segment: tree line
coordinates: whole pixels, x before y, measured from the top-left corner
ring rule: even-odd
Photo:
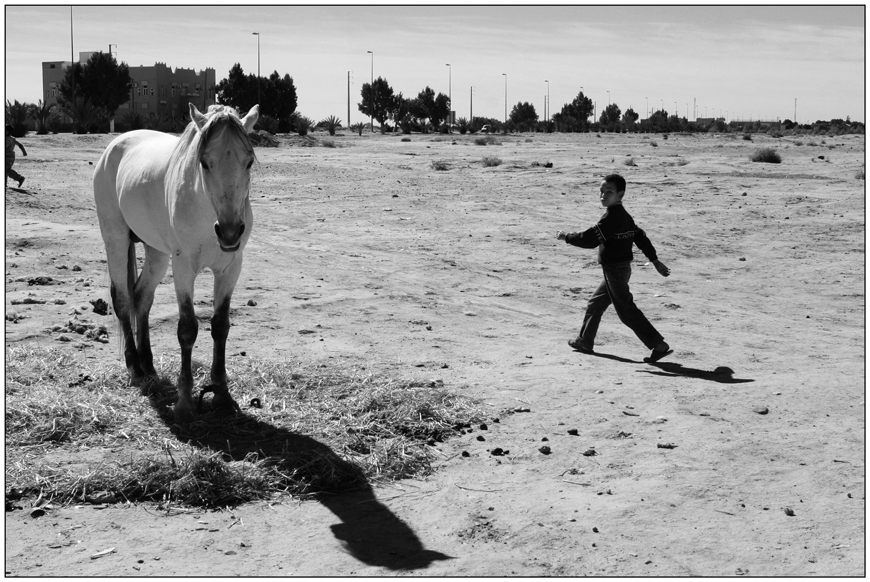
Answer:
[[[76,63],[67,68],[60,85],[57,105],[40,102],[33,104],[6,101],[6,124],[13,126],[13,135],[20,137],[26,133],[29,120],[33,120],[38,133],[57,132],[65,117],[71,121],[74,133],[106,132],[118,109],[130,100],[133,83],[127,63],[118,62],[114,55],[96,52],[84,63]],[[532,103],[518,102],[505,120],[481,117],[455,119],[455,127],[462,133],[475,133],[486,128],[491,132],[535,131],[540,132],[688,132],[729,131],[724,119],[716,119],[702,124],[671,114],[664,110],[654,111],[644,120],[631,108],[623,112],[616,102],[604,107],[596,121],[593,101],[581,91],[549,119],[541,120]],[[303,135],[310,129],[320,126],[332,133],[341,126],[341,118],[331,116],[317,123],[297,111],[297,90],[292,77],[275,71],[266,78],[246,73],[237,62],[215,87],[215,101],[244,112],[259,102],[260,112],[259,127],[271,133],[297,132]],[[400,92],[396,93],[385,78],[379,77],[372,82],[362,84],[358,111],[378,122],[381,133],[390,131],[415,132],[449,131],[450,98],[426,86],[414,97],[406,97]],[[180,95],[174,112],[155,117],[145,117],[135,111],[127,112],[117,123],[119,130],[147,128],[180,133],[187,123],[188,102],[193,97]],[[802,125],[786,120],[781,124],[784,130],[864,133],[864,123],[851,122],[848,118]],[[365,124],[358,123],[350,128],[362,134]],[[762,131],[760,124],[741,129]]]

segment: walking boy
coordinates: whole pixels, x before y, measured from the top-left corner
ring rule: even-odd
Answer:
[[[6,125],[5,130],[5,165],[6,181],[10,177],[18,181],[19,189],[24,182],[25,178],[12,169],[15,159],[15,154],[14,149],[17,145],[21,150],[23,156],[27,156],[26,151],[21,143],[16,140],[12,134],[13,129],[11,125]]]
[[[637,245],[662,276],[669,276],[670,270],[658,260],[655,249],[643,230],[637,226],[621,203],[627,186],[624,178],[615,173],[605,177],[600,186],[600,202],[607,210],[597,224],[582,233],[566,233],[558,230],[557,238],[580,248],[598,248],[598,261],[603,270],[604,280],[589,299],[581,331],[576,339],[567,341],[571,347],[583,353],[592,354],[595,338],[601,318],[608,306],[612,304],[620,320],[632,330],[652,353],[643,361],[656,362],[672,352],[668,344],[635,304],[628,285],[631,273],[631,263],[633,256],[633,244]]]

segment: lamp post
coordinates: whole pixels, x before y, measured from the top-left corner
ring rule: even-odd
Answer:
[[[506,73],[502,73],[502,74],[505,78],[505,103],[504,118],[504,122],[506,126],[507,110],[507,77]]]
[[[452,114],[451,116],[452,108],[452,68],[450,63],[445,64],[448,68],[449,77],[448,94],[448,133],[451,133],[450,127],[452,120]]]
[[[258,98],[257,103],[260,103],[260,32],[253,32],[252,34],[257,36],[258,58],[258,73],[257,78]]]
[[[610,106],[610,92],[609,90],[607,91],[608,97],[608,106]]]
[[[373,51],[367,51],[367,53],[372,55],[371,58],[371,70],[370,93],[370,124],[371,130],[373,133],[373,121],[374,99],[373,72]]]
[[[648,97],[646,97],[646,117],[648,120],[649,116],[649,112]]]
[[[545,122],[549,123],[550,109],[550,91],[549,80],[544,80],[547,84],[547,97],[545,111]]]

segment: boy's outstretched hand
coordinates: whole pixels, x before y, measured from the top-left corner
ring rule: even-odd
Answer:
[[[670,275],[670,270],[665,264],[660,261],[656,260],[657,261],[653,261],[653,264],[656,269],[662,276],[667,277]]]

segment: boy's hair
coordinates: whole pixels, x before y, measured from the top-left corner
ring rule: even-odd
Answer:
[[[626,189],[626,183],[625,179],[621,176],[617,174],[610,174],[604,178],[604,181],[613,184],[616,188],[618,192],[624,192]]]

